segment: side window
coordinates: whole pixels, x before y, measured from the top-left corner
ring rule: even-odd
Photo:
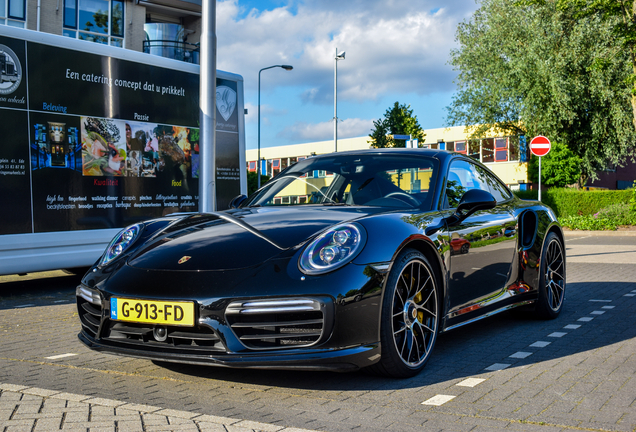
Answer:
[[[456,208],[465,192],[472,189],[479,189],[491,192],[490,188],[486,180],[476,165],[464,160],[454,160],[451,164],[448,175],[446,186],[446,196],[444,208]]]
[[[489,188],[490,193],[491,193],[498,203],[505,201],[511,198],[510,192],[493,176],[478,166],[478,170],[482,176],[485,180]]]

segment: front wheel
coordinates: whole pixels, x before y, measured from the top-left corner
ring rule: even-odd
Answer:
[[[435,343],[439,325],[440,315],[439,298],[440,294],[436,277],[432,267],[425,256],[417,250],[407,249],[398,256],[389,275],[383,299],[381,323],[381,360],[369,368],[373,371],[388,376],[402,378],[415,376],[423,369],[430,356]]]
[[[562,309],[565,296],[566,279],[565,256],[564,248],[562,243],[558,236],[552,231],[546,238],[543,249],[541,259],[541,271],[539,283],[539,290],[536,311],[538,316],[545,319],[554,319],[559,315]]]

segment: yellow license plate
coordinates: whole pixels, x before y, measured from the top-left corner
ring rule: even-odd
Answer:
[[[195,321],[194,302],[160,301],[155,301],[121,298],[112,297],[110,303],[110,318],[113,320],[140,323],[145,323],[180,326],[194,326]]]

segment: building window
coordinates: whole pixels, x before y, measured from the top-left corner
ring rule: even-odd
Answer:
[[[256,161],[250,161],[248,166],[248,170],[251,172],[256,172],[257,170],[257,166]]]
[[[26,0],[0,0],[0,24],[5,25],[23,28],[25,28],[26,18]]]
[[[466,141],[458,141],[454,143],[454,148],[456,152],[463,154],[467,154],[467,146]]]
[[[508,161],[508,138],[496,138],[494,145],[495,149],[495,153],[494,157],[496,162],[501,162]]]
[[[64,6],[63,35],[70,37],[119,47],[123,47],[124,29],[124,0],[64,0]]]
[[[481,162],[486,163],[495,162],[494,141],[491,137],[488,139],[482,139],[482,158]]]

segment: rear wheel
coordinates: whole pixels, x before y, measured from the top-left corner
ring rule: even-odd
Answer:
[[[558,236],[552,231],[546,238],[542,252],[541,263],[541,270],[538,297],[536,311],[541,318],[548,319],[554,319],[559,315],[562,309],[565,296],[566,279],[565,256],[564,248],[562,243]]]
[[[431,265],[423,254],[413,249],[407,249],[400,254],[394,263],[386,285],[383,302],[381,324],[381,360],[369,368],[374,372],[394,377],[410,377],[419,373],[428,361],[435,343],[439,324],[439,291],[435,273]]]

